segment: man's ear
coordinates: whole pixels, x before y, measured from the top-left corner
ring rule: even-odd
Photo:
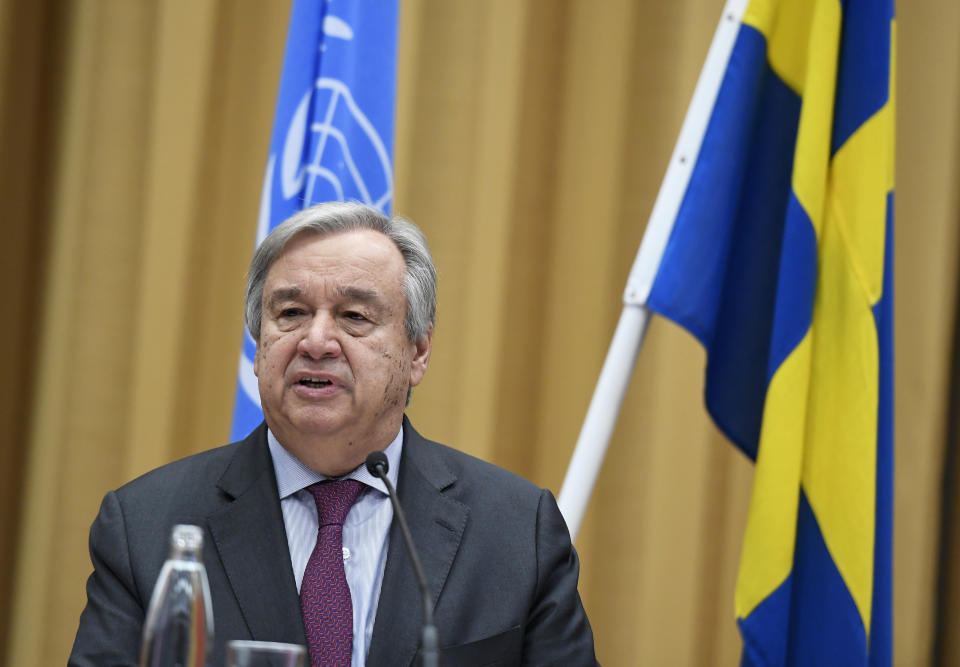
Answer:
[[[426,334],[414,343],[415,348],[410,371],[410,387],[415,386],[419,384],[424,377],[428,365],[432,347],[432,343],[433,325],[431,324]]]

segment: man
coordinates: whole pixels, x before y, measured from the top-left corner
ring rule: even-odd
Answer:
[[[592,634],[577,591],[579,565],[566,528],[552,495],[505,471],[421,437],[403,414],[412,387],[421,381],[429,363],[436,306],[436,274],[423,236],[413,224],[355,203],[329,203],[302,211],[276,228],[259,247],[251,263],[246,302],[246,324],[258,347],[254,365],[266,422],[244,440],[164,466],[106,495],[90,533],[93,571],[87,585],[88,598],[70,660],[70,665],[136,665],[146,608],[165,555],[171,527],[181,522],[205,529],[204,560],[210,582],[216,636],[213,665],[222,665],[227,640],[250,639],[308,644],[312,664],[327,664],[326,632],[345,644],[353,665],[409,665],[415,663],[423,619],[422,598],[382,481],[368,474],[363,462],[371,451],[384,450],[430,585],[443,665],[528,664],[595,665]],[[340,612],[317,611],[329,597],[320,552],[329,521],[320,494],[335,487],[352,489],[333,564],[347,581],[350,603]]]

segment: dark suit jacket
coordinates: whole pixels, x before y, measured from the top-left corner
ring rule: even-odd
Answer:
[[[577,591],[579,564],[553,495],[506,471],[420,436],[406,420],[397,489],[430,584],[443,665],[595,665],[592,633]],[[167,555],[170,531],[176,523],[191,523],[205,528],[204,558],[213,602],[215,641],[214,666],[222,665],[228,639],[251,639],[305,644],[299,599],[290,561],[274,471],[266,441],[266,426],[262,425],[244,440],[163,466],[106,495],[90,531],[90,549],[94,570],[87,583],[87,605],[83,612],[69,664],[78,666],[136,665],[145,614],[156,578]],[[423,609],[412,566],[403,547],[398,523],[394,521],[368,660],[369,665],[412,665],[418,650]]]

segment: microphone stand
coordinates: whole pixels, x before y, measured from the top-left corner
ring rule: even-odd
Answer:
[[[406,548],[412,562],[422,597],[424,612],[424,621],[422,630],[421,651],[423,667],[438,667],[438,634],[434,623],[432,601],[422,565],[414,545],[404,513],[400,506],[397,494],[387,475],[389,465],[386,455],[381,451],[374,451],[369,454],[366,460],[366,465],[368,472],[382,480],[386,486],[394,511],[394,516],[398,519]]]

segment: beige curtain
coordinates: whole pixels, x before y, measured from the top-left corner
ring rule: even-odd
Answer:
[[[8,310],[0,335],[9,361],[0,383],[0,549],[0,653],[10,665],[62,664],[71,646],[89,569],[86,534],[104,492],[159,464],[224,442],[229,430],[239,342],[244,271],[251,249],[290,3],[264,0],[86,0],[0,1],[0,183],[6,240],[0,247]],[[722,5],[721,0],[490,0],[402,0],[396,151],[396,209],[421,224],[431,242],[441,279],[439,323],[431,367],[409,410],[418,430],[510,468],[557,493],[620,309],[620,294]],[[741,650],[731,602],[753,468],[716,433],[701,404],[704,353],[690,336],[667,322],[653,323],[578,543],[583,565],[581,587],[603,664],[735,664]],[[956,308],[958,125],[960,114],[960,9],[953,0],[928,0],[899,6],[897,213],[895,663],[920,665],[930,660],[937,599],[938,522],[952,322]],[[960,585],[945,597],[960,602]]]

